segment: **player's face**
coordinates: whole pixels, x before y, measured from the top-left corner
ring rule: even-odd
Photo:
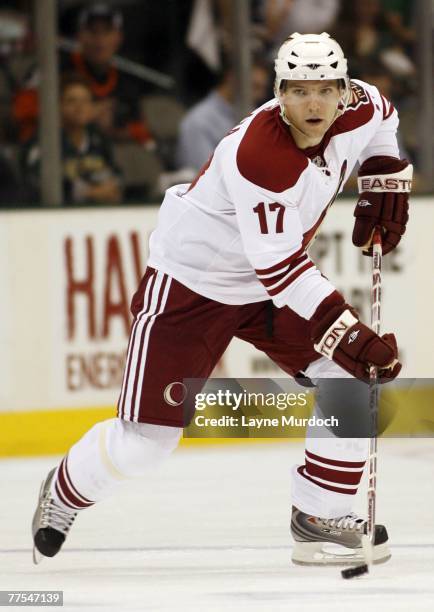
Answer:
[[[303,133],[308,141],[305,146],[309,146],[319,143],[335,118],[337,108],[342,92],[335,80],[327,81],[291,81],[282,97],[286,116],[290,123]]]

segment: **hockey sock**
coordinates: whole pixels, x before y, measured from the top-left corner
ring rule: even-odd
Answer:
[[[323,518],[336,518],[352,512],[356,495],[368,454],[369,439],[365,438],[351,437],[337,437],[343,431],[338,429],[334,430],[322,425],[309,426],[306,437],[305,460],[303,465],[295,466],[292,471],[292,500],[294,505],[304,513]],[[314,362],[307,368],[306,373],[316,384],[319,392],[324,392],[324,380],[326,385],[333,379],[352,379],[350,401],[342,391],[345,387],[336,384],[337,392],[335,402],[338,408],[342,402],[350,418],[368,410],[367,397],[363,390],[365,385],[357,381],[334,363],[323,358]],[[315,405],[314,416],[321,418],[324,415],[319,406]]]
[[[123,481],[145,474],[148,469],[157,467],[177,446],[182,429],[171,427],[126,421],[116,418],[96,424],[74,445],[63,459],[57,469],[51,485],[51,493],[54,499],[64,507],[74,511],[84,509],[113,493]]]
[[[293,504],[304,513],[323,518],[334,518],[344,516],[352,511],[359,483],[362,476],[366,460],[369,442],[365,439],[325,438],[315,438],[306,440],[305,459],[304,465],[294,467],[292,474],[292,492]]]

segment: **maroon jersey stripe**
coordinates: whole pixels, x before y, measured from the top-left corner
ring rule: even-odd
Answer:
[[[62,492],[57,481],[55,485],[55,490],[59,498],[64,505],[74,510],[77,510],[78,508],[70,503],[65,497]]]
[[[287,266],[290,264],[302,254],[304,250],[303,245],[297,252],[287,258],[276,264],[268,268],[262,269],[255,269],[256,274],[260,275],[265,274],[270,274],[274,272],[280,272],[282,268]]]
[[[392,103],[390,103],[390,106],[389,111],[384,117],[384,119],[386,119],[390,117],[395,109]]]
[[[71,490],[83,503],[87,503],[91,505],[95,503],[93,501],[88,499],[80,493],[77,490],[74,486],[72,482],[69,474],[68,465],[68,455],[66,455],[62,463],[64,464],[64,475],[68,486]]]
[[[293,269],[304,261],[308,259],[307,253],[296,259],[293,263],[285,268],[284,271],[279,274],[276,274],[269,278],[259,279],[264,285],[265,287],[269,287],[269,286],[274,284],[283,279]]]
[[[140,374],[140,365],[142,362],[142,357],[144,345],[146,330],[152,319],[158,314],[160,309],[165,287],[168,279],[168,275],[164,274],[163,277],[158,294],[157,303],[154,313],[150,316],[148,318],[143,327],[140,340],[140,344],[139,351],[137,359],[137,365],[135,375],[132,398],[131,401],[132,411],[130,415],[130,420],[133,420],[134,414],[134,408],[136,400],[138,389],[138,385]],[[141,396],[141,389],[140,394]]]
[[[383,120],[386,116],[387,109],[386,102],[386,101],[383,95],[381,95],[382,106],[383,112]]]
[[[157,274],[156,272],[150,279],[150,288],[146,305],[139,314],[134,324],[134,327],[130,335],[130,341],[128,351],[129,351],[128,362],[126,365],[126,370],[124,378],[119,409],[120,417],[124,419],[125,413],[125,402],[127,394],[128,384],[132,362],[133,349],[136,337],[138,326],[142,318],[148,314],[151,302],[153,289]],[[143,290],[145,294],[148,283],[147,283]]]
[[[339,471],[338,469],[327,468],[319,466],[306,460],[305,467],[307,473],[311,476],[315,476],[324,480],[340,484],[354,485],[358,485],[363,474],[363,470],[356,472]]]
[[[353,462],[337,460],[322,457],[315,454],[307,450],[305,450],[306,457],[332,466],[352,468],[358,468],[363,469],[366,462],[365,461],[357,462]]]
[[[70,505],[73,507],[81,509],[82,508],[86,508],[94,504],[91,502],[85,502],[75,495],[73,491],[71,490],[65,477],[64,472],[65,459],[63,459],[58,471],[57,479],[57,483],[62,494],[62,502],[64,497],[68,501],[68,505]],[[58,491],[58,489],[55,490]]]
[[[340,487],[328,485],[323,483],[318,482],[312,478],[307,475],[304,471],[304,466],[300,466],[297,470],[300,475],[311,482],[320,487],[327,490],[348,495],[355,495],[357,492],[357,488],[351,489],[345,489]]]
[[[314,266],[315,268],[314,263],[309,261],[308,263],[303,266],[298,270],[289,276],[289,278],[277,287],[268,291],[270,296],[274,296],[282,291],[288,286],[297,278],[306,271]]]

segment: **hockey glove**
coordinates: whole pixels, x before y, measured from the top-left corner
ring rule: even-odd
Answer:
[[[394,334],[386,334],[381,337],[360,321],[351,307],[344,303],[339,305],[332,306],[324,315],[312,318],[311,336],[316,351],[336,363],[353,376],[365,382],[369,382],[369,366],[373,365],[378,367],[378,377],[382,383],[394,379],[399,373],[402,367],[397,358],[398,354],[396,340]],[[320,307],[317,312],[324,309]]]
[[[364,254],[372,256],[371,239],[376,226],[381,226],[382,233],[383,254],[387,254],[396,247],[405,231],[406,224],[408,220],[408,195],[411,190],[413,166],[406,161],[391,157],[376,156],[370,158],[363,163],[359,170],[358,187],[360,195],[354,211],[355,221],[352,239],[354,245],[363,248]]]

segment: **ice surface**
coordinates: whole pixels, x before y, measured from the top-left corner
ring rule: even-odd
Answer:
[[[388,526],[393,557],[386,565],[374,567],[368,576],[345,582],[340,576],[340,568],[296,567],[290,563],[291,542],[289,534],[289,466],[303,457],[303,446],[296,442],[182,449],[176,452],[163,468],[146,478],[124,486],[120,494],[80,514],[62,553],[38,566],[32,565],[30,524],[41,480],[58,458],[2,460],[0,464],[0,589],[47,590],[64,590],[64,610],[81,612],[94,610],[127,612],[131,610],[172,611],[324,611],[405,611],[434,610],[434,493],[433,486],[434,440],[380,440],[378,520]],[[364,509],[363,500],[359,496],[358,509]]]

